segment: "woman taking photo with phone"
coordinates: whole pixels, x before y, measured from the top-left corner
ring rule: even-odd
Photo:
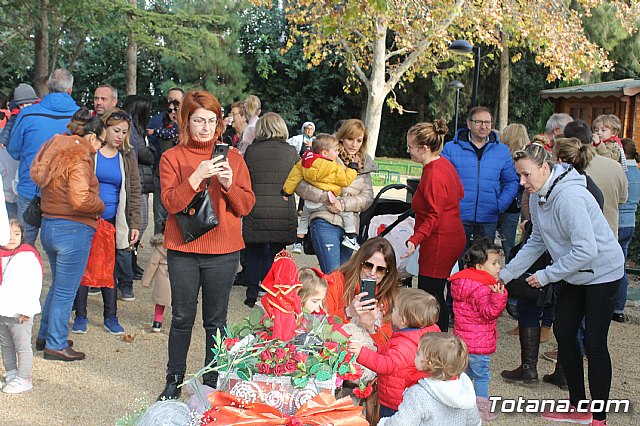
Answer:
[[[345,322],[355,320],[364,327],[376,344],[383,344],[388,340],[392,333],[391,317],[393,309],[393,303],[398,290],[399,280],[394,249],[386,239],[379,237],[374,237],[363,243],[358,251],[345,263],[332,273],[324,276],[329,286],[325,303],[329,314],[339,316]],[[375,294],[363,294],[362,286],[364,280],[375,280]],[[379,313],[382,318],[382,325],[377,325],[376,320]]]
[[[182,391],[178,386],[183,382],[200,289],[202,288],[202,317],[206,334],[205,349],[205,366],[213,360],[214,335],[226,326],[229,297],[239,259],[239,253],[244,247],[240,218],[249,214],[255,203],[248,170],[242,157],[235,148],[229,149],[226,161],[223,154],[214,156],[214,147],[223,129],[221,105],[211,93],[204,91],[192,91],[185,96],[178,112],[179,145],[165,152],[160,161],[160,173],[163,203],[169,213],[165,233],[165,243],[172,298],[172,319],[168,342],[168,356],[166,386],[159,399],[177,399]],[[195,195],[206,189],[207,181],[210,201],[219,223],[203,235],[187,243],[175,216],[188,206]],[[202,378],[205,384],[215,388],[217,384],[217,373],[208,373]]]

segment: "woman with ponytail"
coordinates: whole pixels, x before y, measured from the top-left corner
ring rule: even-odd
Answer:
[[[449,160],[439,155],[443,148],[444,138],[448,130],[444,120],[438,119],[432,123],[426,122],[415,124],[407,133],[407,150],[412,160],[423,165],[423,170],[421,178],[412,200],[412,207],[416,215],[414,234],[406,243],[408,250],[404,257],[409,257],[420,244],[418,286],[435,297],[440,306],[438,325],[442,331],[448,331],[449,309],[444,297],[444,289],[452,268],[464,250],[466,239],[460,213],[460,201],[464,195],[464,190],[457,172]]]

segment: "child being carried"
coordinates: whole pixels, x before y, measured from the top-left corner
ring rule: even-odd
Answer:
[[[346,167],[336,161],[339,155],[339,142],[335,137],[327,134],[318,134],[312,145],[312,151],[307,151],[290,172],[281,192],[286,201],[294,193],[297,186],[303,180],[322,190],[328,191],[328,199],[331,203],[339,196],[343,188],[348,187],[357,176],[358,163],[351,163]],[[303,240],[308,231],[310,214],[315,212],[328,209],[322,204],[306,200],[297,230],[297,241],[292,252],[301,253]],[[343,211],[339,213],[342,218],[345,236],[341,244],[353,250],[358,250],[359,246],[357,242],[356,225],[356,213]]]

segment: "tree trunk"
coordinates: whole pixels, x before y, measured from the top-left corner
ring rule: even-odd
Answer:
[[[49,10],[49,0],[39,0],[39,14],[36,21],[34,43],[34,83],[37,94],[41,97],[48,93],[48,89],[46,85],[49,73],[49,20],[48,16]]]
[[[129,40],[127,50],[127,76],[126,95],[135,95],[137,92],[137,44],[134,39],[134,34],[132,31],[129,35]],[[136,7],[136,0],[129,0],[129,3],[132,7]],[[131,14],[129,19],[134,20],[135,16]]]
[[[500,60],[500,78],[499,101],[499,106],[498,129],[503,130],[508,124],[509,100],[509,62],[510,60],[509,49],[506,44],[507,40],[507,35],[502,32],[502,44],[503,48]]]
[[[368,85],[367,110],[365,121],[365,126],[368,132],[367,143],[367,152],[373,159],[375,156],[380,128],[382,112],[384,101],[391,88],[387,88],[386,79],[386,66],[385,62],[386,48],[386,39],[387,27],[385,22],[378,20],[376,27],[376,33],[373,45],[373,59],[371,65],[371,74]]]

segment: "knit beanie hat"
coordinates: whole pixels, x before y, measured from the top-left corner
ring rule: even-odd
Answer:
[[[17,105],[21,105],[27,103],[32,103],[37,101],[38,97],[35,92],[33,88],[29,85],[25,83],[20,83],[14,91],[14,101]]]

